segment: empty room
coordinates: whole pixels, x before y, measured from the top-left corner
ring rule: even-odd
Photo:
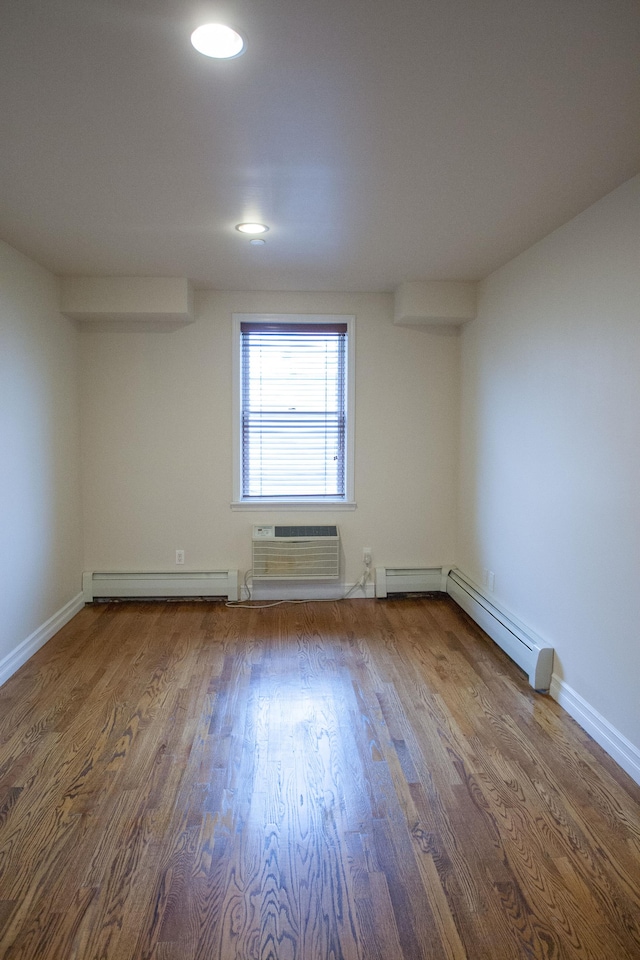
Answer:
[[[636,0],[367,0],[203,0],[0,0],[0,957],[16,960],[639,960],[640,940],[640,8]]]

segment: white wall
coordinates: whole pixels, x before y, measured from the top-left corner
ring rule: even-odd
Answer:
[[[80,489],[79,485],[78,334],[74,323],[61,317],[58,311],[58,284],[53,276],[8,246],[0,242],[0,536],[0,666],[27,639],[80,592],[82,564]]]
[[[85,566],[86,570],[135,569],[175,569],[175,549],[186,550],[185,569],[249,568],[251,525],[262,522],[339,522],[346,558],[346,582],[355,582],[361,571],[362,546],[372,547],[374,564],[439,565],[453,560],[459,372],[459,337],[453,333],[399,328],[392,324],[393,298],[383,295],[205,292],[196,296],[196,323],[178,329],[86,323],[82,331],[82,411]],[[232,511],[232,312],[356,314],[356,511],[330,513]]]
[[[640,746],[640,348],[640,178],[635,178],[488,278],[482,285],[478,318],[463,330],[461,485],[457,564],[482,584],[484,570],[495,571],[495,599],[555,647],[557,676],[636,746]]]

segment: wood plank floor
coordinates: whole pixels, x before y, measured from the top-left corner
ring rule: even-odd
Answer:
[[[85,609],[0,689],[0,955],[6,960],[293,960],[516,960],[520,958],[640,959],[640,791],[551,699],[533,694],[520,671],[445,597],[235,609],[212,603],[142,603],[97,605]]]

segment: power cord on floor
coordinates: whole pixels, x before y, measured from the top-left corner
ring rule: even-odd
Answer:
[[[251,588],[248,581],[253,580],[251,569],[247,571],[243,579],[243,586],[247,596],[244,600],[226,602],[224,606],[251,609],[264,609],[286,604],[300,604],[324,602],[337,602],[349,599],[357,589],[362,589],[366,595],[366,587],[371,575],[371,561],[364,563],[363,571],[359,579],[343,596],[335,598],[328,598],[288,599],[259,604],[251,602]]]

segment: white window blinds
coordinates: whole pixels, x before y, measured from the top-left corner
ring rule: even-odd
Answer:
[[[347,323],[307,323],[241,322],[241,343],[242,406],[241,415],[242,449],[242,499],[259,498],[345,499]]]

